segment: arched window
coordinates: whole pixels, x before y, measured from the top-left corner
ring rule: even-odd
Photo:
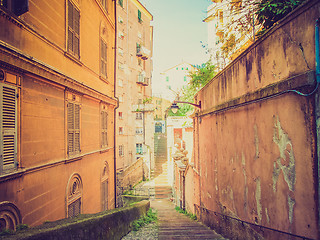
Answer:
[[[14,231],[16,230],[16,226],[20,224],[21,224],[21,217],[19,209],[12,203],[8,202],[0,202],[0,232],[1,232],[6,229],[10,229]]]
[[[109,183],[108,179],[109,175],[109,167],[107,162],[105,162],[102,172],[101,181],[101,201],[102,211],[104,211],[108,209],[108,197]]]
[[[82,205],[82,194],[83,190],[82,183],[80,176],[77,174],[73,174],[68,183],[67,190],[67,217],[74,217],[80,214],[81,213]]]

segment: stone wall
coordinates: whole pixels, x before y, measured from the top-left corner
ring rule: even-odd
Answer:
[[[319,201],[318,190],[319,186],[318,171],[316,118],[315,114],[318,104],[315,100],[315,95],[304,97],[290,90],[295,89],[305,93],[311,92],[315,87],[315,29],[315,22],[319,18],[320,6],[319,1],[308,1],[270,30],[216,76],[196,95],[196,102],[201,101],[201,110],[194,115],[195,133],[195,168],[200,174],[199,199],[193,201],[199,208],[197,212],[199,217],[209,225],[217,229],[224,235],[232,239],[289,239],[290,233],[312,239],[319,239]],[[262,227],[255,228],[232,219],[233,217]],[[278,233],[276,229],[289,234]],[[247,234],[249,230],[256,233]],[[270,231],[263,227],[274,229]]]
[[[41,240],[39,239],[53,240],[57,239],[62,240],[75,240],[86,239],[90,240],[95,239],[120,239],[130,231],[132,222],[140,218],[141,216],[146,214],[150,206],[150,202],[145,200],[128,207],[116,209],[95,214],[80,215],[78,217],[66,219],[54,222],[48,222],[38,227],[20,231],[13,235],[6,235],[3,239],[13,240],[17,239],[24,240]]]

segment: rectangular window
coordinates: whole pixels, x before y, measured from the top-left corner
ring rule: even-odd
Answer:
[[[138,22],[141,23],[142,21],[141,12],[138,8]]]
[[[103,7],[106,11],[108,11],[107,4],[107,0],[100,0]]]
[[[78,58],[80,57],[80,53],[79,49],[80,49],[79,41],[80,19],[80,15],[79,10],[77,10],[75,6],[69,1],[68,2],[68,44],[67,46],[68,52]]]
[[[101,147],[103,148],[108,146],[108,114],[106,109],[105,106],[104,106],[101,112]]]
[[[141,112],[137,112],[136,115],[136,119],[138,120],[142,120],[142,113]]]
[[[119,127],[119,135],[122,135],[123,133],[123,127]]]
[[[124,154],[124,145],[119,145],[119,156],[123,156]]]
[[[123,119],[123,114],[124,113],[120,112],[118,113],[119,119]]]
[[[80,104],[76,102],[70,100],[67,104],[67,145],[68,156],[72,156],[80,153]]]
[[[141,127],[137,127],[136,130],[136,134],[143,134],[143,128]]]
[[[9,171],[17,167],[17,97],[16,88],[10,85],[0,84],[0,110],[1,114],[0,123],[1,145],[0,146],[0,174],[2,174],[9,170]]]
[[[101,74],[103,77],[107,77],[107,45],[101,38],[101,42],[100,49],[101,50],[100,57],[101,61],[99,62],[101,63],[100,66],[100,70]]]
[[[136,154],[143,154],[142,148],[142,144],[141,143],[137,143],[136,146]]]

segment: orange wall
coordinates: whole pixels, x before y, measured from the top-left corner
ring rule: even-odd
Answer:
[[[19,17],[13,17],[4,12],[0,13],[0,69],[20,76],[21,81],[15,84],[18,88],[18,126],[17,143],[19,167],[14,171],[0,177],[0,214],[2,202],[12,202],[21,212],[22,222],[34,226],[42,223],[46,220],[56,220],[66,217],[66,207],[67,185],[71,176],[76,173],[81,177],[82,185],[82,213],[94,213],[102,210],[102,200],[101,202],[103,170],[107,165],[108,191],[108,209],[115,208],[114,175],[114,109],[117,103],[114,97],[114,49],[115,27],[113,1],[108,1],[109,13],[103,9],[99,1],[73,1],[80,11],[80,59],[77,60],[67,54],[66,43],[67,34],[66,23],[66,6],[68,1],[61,0],[49,1],[35,1],[29,0],[29,11]],[[79,97],[81,106],[80,115],[80,141],[81,153],[75,156],[67,156],[66,99],[68,93],[73,93]],[[108,118],[108,147],[101,147],[101,105],[107,106]],[[107,78],[100,77],[100,40],[101,36],[107,41]]]
[[[249,48],[221,72],[206,86],[198,94],[196,99],[201,102],[202,107],[195,117],[195,164],[200,173],[200,204],[195,203],[206,209],[241,219],[248,222],[315,239],[319,239],[319,211],[316,119],[315,110],[319,107],[314,96],[304,97],[292,92],[284,92],[290,89],[300,88],[302,92],[312,92],[315,84],[314,28],[320,6],[319,1],[311,1],[285,19]],[[219,228],[227,236],[232,233],[229,229],[237,225],[220,217],[217,223],[208,221]],[[267,239],[287,239],[289,235],[279,235],[274,231],[261,231],[257,228],[257,232]]]

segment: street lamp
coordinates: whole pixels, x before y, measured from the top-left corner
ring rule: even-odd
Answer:
[[[191,105],[201,109],[201,101],[199,101],[199,104],[191,103],[190,102],[178,101],[175,100],[172,104],[170,108],[171,108],[171,111],[175,114],[176,114],[179,108],[177,104],[178,103],[190,104]]]

